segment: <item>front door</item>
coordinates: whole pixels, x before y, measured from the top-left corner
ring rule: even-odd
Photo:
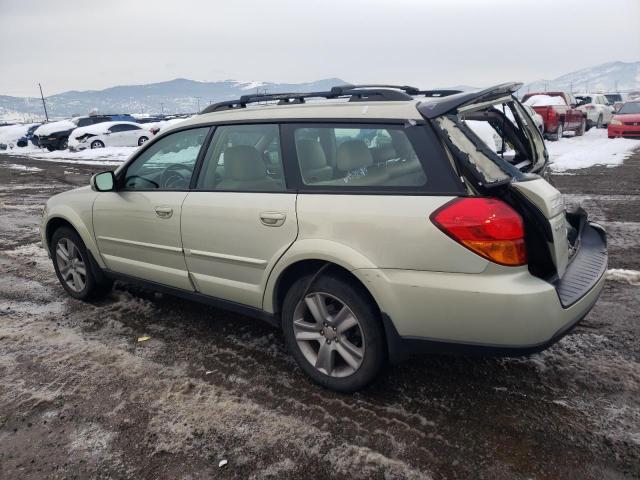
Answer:
[[[193,290],[186,268],[180,232],[180,218],[183,202],[186,197],[195,163],[209,129],[205,127],[179,131],[168,135],[154,143],[140,154],[118,177],[118,190],[99,194],[93,205],[93,216],[94,232],[100,253],[107,267],[115,272],[187,290]]]
[[[281,158],[279,130],[277,124],[223,126],[217,128],[207,152],[195,189],[188,194],[183,204],[182,215],[182,239],[187,267],[197,290],[204,294],[258,308],[262,308],[262,294],[269,274],[276,262],[297,237],[296,193],[286,191]]]

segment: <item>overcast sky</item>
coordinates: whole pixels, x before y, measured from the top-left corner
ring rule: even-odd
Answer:
[[[531,81],[543,78],[553,78],[568,72],[613,60],[640,61],[640,0],[369,0],[303,0],[286,2],[277,0],[200,1],[196,0],[118,0],[98,1],[76,0],[0,0],[0,95],[36,96],[38,82],[42,82],[46,96],[68,90],[100,89],[116,85],[158,82],[180,77],[211,81],[226,79],[299,82],[337,76],[351,82],[392,82],[427,87],[466,85],[481,86],[511,80]]]

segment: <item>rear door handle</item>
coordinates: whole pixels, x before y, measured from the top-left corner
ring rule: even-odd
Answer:
[[[156,214],[159,218],[166,219],[171,218],[171,217],[173,213],[173,209],[169,207],[156,207],[155,210]]]
[[[277,227],[283,225],[286,219],[286,214],[279,212],[262,212],[259,217],[262,224],[266,226]]]

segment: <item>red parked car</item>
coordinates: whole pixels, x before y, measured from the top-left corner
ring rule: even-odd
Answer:
[[[608,138],[625,137],[640,137],[640,100],[635,100],[624,103],[620,109],[612,119],[608,126]]]
[[[528,93],[522,97],[522,103],[531,106],[536,112],[542,116],[544,124],[544,136],[551,140],[559,140],[566,131],[573,131],[578,136],[583,135],[587,128],[586,115],[581,111],[576,108],[576,101],[572,94],[560,91],[555,92],[550,92]]]

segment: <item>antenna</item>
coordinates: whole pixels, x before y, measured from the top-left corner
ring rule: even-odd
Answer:
[[[39,82],[39,87],[44,110],[47,123],[49,121],[46,107],[46,103],[43,94],[41,85]]]

